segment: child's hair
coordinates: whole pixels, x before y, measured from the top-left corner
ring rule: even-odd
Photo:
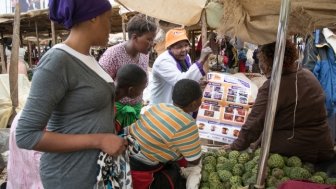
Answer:
[[[143,80],[147,80],[147,75],[145,71],[142,68],[135,64],[126,64],[119,68],[116,75],[116,80],[119,88],[120,87],[121,88],[135,86],[142,84]]]
[[[187,79],[182,79],[176,83],[173,89],[172,99],[174,104],[181,107],[185,107],[187,106],[194,101],[202,97],[202,90],[199,83],[193,80]]]
[[[154,21],[152,21],[153,19],[144,15],[140,14],[133,16],[130,20],[127,25],[127,30],[129,39],[131,38],[132,34],[137,34],[135,35],[141,36],[146,33],[151,32],[156,32],[157,28],[157,27]]]

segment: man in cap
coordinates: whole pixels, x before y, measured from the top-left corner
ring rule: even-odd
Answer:
[[[166,51],[159,55],[155,61],[153,65],[153,78],[151,92],[151,97],[150,104],[167,103],[172,104],[172,91],[175,84],[178,81],[185,78],[194,80],[199,81],[205,74],[203,66],[207,59],[211,51],[210,47],[203,48],[201,54],[200,59],[193,64],[192,63],[189,55],[188,54],[190,48],[190,44],[185,29],[179,28],[175,28],[168,31],[166,35],[166,39],[165,44]]]

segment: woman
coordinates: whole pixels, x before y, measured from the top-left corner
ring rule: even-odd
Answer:
[[[107,49],[100,59],[99,63],[106,72],[114,79],[118,70],[122,65],[127,64],[136,64],[142,68],[147,72],[149,59],[149,53],[153,45],[153,41],[155,37],[157,28],[154,22],[150,21],[146,16],[142,15],[136,15],[128,22],[127,26],[128,36],[129,40],[125,42],[113,46]],[[142,106],[142,94],[134,99],[124,98],[117,102],[116,103],[116,124],[124,127],[129,125],[139,118],[140,113]]]
[[[96,159],[100,150],[112,155],[122,154],[128,142],[114,134],[114,124],[113,111],[115,92],[113,81],[109,75],[104,72],[94,58],[89,53],[91,46],[103,46],[107,44],[110,30],[111,6],[108,0],[49,0],[50,19],[63,25],[71,31],[68,37],[62,44],[56,45],[43,56],[34,74],[29,96],[18,123],[16,134],[16,141],[19,148],[31,149],[44,152],[41,158],[40,169],[40,175],[44,188],[61,189],[72,188],[90,189],[94,187],[98,170]]]
[[[288,156],[299,156],[303,161],[316,162],[327,160],[332,158],[334,154],[330,131],[327,125],[327,116],[324,104],[325,98],[323,91],[319,83],[312,73],[308,70],[301,68],[296,61],[298,57],[295,45],[287,39],[283,67],[276,112],[275,115],[274,126],[270,151],[272,153],[279,153]],[[271,73],[275,48],[275,42],[270,44],[264,45],[260,48],[258,57],[261,71],[265,74],[268,79],[259,90],[256,100],[246,122],[242,127],[238,137],[229,147],[234,150],[244,150],[262,134],[266,112]]]

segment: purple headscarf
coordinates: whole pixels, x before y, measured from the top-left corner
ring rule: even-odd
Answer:
[[[49,15],[50,19],[58,23],[63,24],[68,30],[74,25],[81,22],[89,20],[111,9],[111,3],[107,0],[49,0],[49,9],[50,13]]]

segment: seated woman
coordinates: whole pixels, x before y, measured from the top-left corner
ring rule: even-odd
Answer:
[[[296,47],[291,41],[287,40],[284,58],[283,68],[275,117],[270,150],[271,153],[277,153],[288,156],[298,156],[304,161],[313,162],[318,162],[330,159],[334,156],[333,145],[329,128],[327,124],[327,116],[324,103],[325,99],[324,93],[318,81],[312,73],[308,70],[301,68],[296,61],[298,57]],[[242,127],[239,136],[228,148],[235,150],[243,150],[249,147],[249,145],[257,140],[260,136],[263,130],[267,106],[271,72],[273,64],[273,60],[275,49],[275,42],[270,44],[264,45],[260,48],[258,57],[261,71],[265,74],[268,79],[259,90],[256,100],[251,112],[248,117],[246,122]]]

